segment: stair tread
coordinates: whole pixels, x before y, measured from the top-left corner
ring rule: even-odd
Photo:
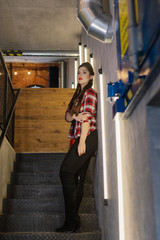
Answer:
[[[12,176],[13,174],[16,175],[25,175],[23,176],[28,175],[50,175],[57,174],[58,175],[57,171],[45,171],[41,172],[12,172]]]
[[[47,234],[48,235],[65,235],[65,236],[69,235],[69,236],[73,234],[73,235],[76,234],[84,235],[89,234],[87,235],[98,234],[96,233],[100,234],[101,233],[100,230],[97,229],[91,232],[81,232],[77,233],[79,232],[75,233],[73,232],[72,234],[68,233],[56,232],[33,232],[35,233],[31,232],[7,232],[9,233],[4,232],[0,232],[0,235],[4,235],[2,234],[8,235],[15,234],[20,235],[24,234],[28,235],[32,234],[31,235],[33,234],[34,236],[35,234],[38,235],[42,234],[43,235]]]
[[[12,173],[11,176],[11,183],[14,184],[28,185],[31,184],[31,185],[38,184],[49,184],[60,183],[60,178],[58,173],[56,172],[27,172],[23,173],[25,172],[20,172],[18,173]],[[90,178],[86,176],[86,178],[85,182],[87,183],[91,183],[91,179]]]
[[[19,160],[23,161],[24,160],[30,161],[28,160],[35,161],[33,160],[37,161],[47,159],[52,159],[50,160],[57,159],[63,159],[65,157],[66,153],[66,152],[61,153],[57,152],[53,152],[55,153],[17,153],[16,156],[17,161]]]
[[[48,187],[54,187],[55,184],[55,187],[57,185],[58,186],[62,184],[59,182],[55,182],[54,185],[53,184],[47,184],[47,187],[46,184],[40,183],[42,184],[29,184],[27,185],[26,183],[25,187],[23,184],[8,184],[8,186],[17,187],[24,187],[22,188],[28,187],[32,187],[33,186],[38,188],[45,187],[45,188]],[[85,183],[84,185],[88,186],[92,186],[92,184],[90,183]]]
[[[15,172],[41,172],[48,171],[48,172],[52,171],[56,171],[58,174],[62,161],[63,160],[44,160],[34,161],[28,160],[30,161],[25,160],[23,161],[16,161],[14,165]]]
[[[54,182],[54,184],[49,183],[47,184],[43,183],[37,184],[24,184],[26,185],[22,184],[8,184],[8,186],[10,186],[14,188],[25,189],[23,188],[28,188],[33,189],[31,188],[37,189],[35,188],[39,189],[46,188],[44,189],[49,188],[59,187],[61,186],[61,182]],[[85,183],[84,185],[89,188],[92,188],[92,184],[90,183]]]
[[[24,202],[28,201],[26,202],[32,201],[30,202],[34,201],[38,202],[39,201],[52,201],[56,199],[62,200],[61,199],[63,198],[60,196],[56,196],[51,198],[46,197],[42,198],[9,198],[9,199],[7,198],[2,201],[11,202],[11,201],[15,202],[17,201],[21,202],[26,201]],[[83,197],[84,201],[87,200],[91,200],[92,202],[93,198],[93,197]]]
[[[42,213],[44,212],[52,214],[55,213],[59,213],[64,212],[64,201],[62,197],[57,197],[53,198],[35,199],[4,199],[3,204],[3,213],[6,214],[11,214],[9,213],[16,214],[22,214],[26,213],[29,214]],[[95,206],[94,199],[90,197],[86,198],[85,196],[82,200],[82,201],[79,212],[82,213],[94,213],[95,211]]]
[[[56,214],[50,213],[44,213],[28,214],[6,214],[0,215],[0,218],[5,217],[15,217],[19,216],[24,217],[32,217],[30,216],[35,217],[49,216],[53,217],[60,216],[64,215],[64,212],[60,212],[62,213],[54,213]],[[81,213],[79,214],[81,217],[90,216],[97,216],[97,214],[95,213]]]
[[[50,240],[59,240],[57,239],[66,240],[75,240],[75,238],[78,240],[100,240],[101,238],[101,232],[98,230],[96,230],[92,232],[80,232],[69,234],[71,233],[66,233],[48,232],[38,232],[32,233],[34,232],[30,232],[18,233],[20,232],[14,233],[0,233],[0,240],[33,240],[45,240],[43,239]]]
[[[60,182],[59,183],[49,184],[34,184],[26,185],[28,184],[23,185],[9,184],[8,186],[7,197],[8,199],[13,198],[20,198],[18,199],[26,198],[24,199],[33,198],[41,198],[48,197],[46,198],[58,197],[63,196],[62,186]],[[92,184],[89,183],[85,183],[84,186],[84,197],[93,197],[93,188]]]
[[[63,225],[64,221],[64,214],[51,214],[41,213],[43,214],[26,215],[28,214],[20,215],[4,215],[0,216],[0,231],[3,232],[32,232],[30,231],[36,232],[40,232],[38,231],[45,232],[53,232],[59,227]],[[94,213],[88,213],[90,214],[83,213],[85,214],[80,214],[81,222],[81,231],[84,232],[91,232],[98,228],[98,224],[97,215]]]

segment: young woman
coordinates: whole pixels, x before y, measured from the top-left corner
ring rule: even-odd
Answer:
[[[57,232],[74,232],[80,229],[80,217],[78,211],[83,195],[84,182],[90,159],[94,153],[97,149],[98,142],[97,139],[96,111],[97,107],[97,95],[96,90],[92,89],[93,79],[94,73],[91,64],[87,62],[80,65],[78,69],[78,83],[77,88],[68,106],[65,116],[66,121],[71,122],[71,126],[69,134],[69,137],[75,139],[74,143],[69,150],[61,166],[60,171],[60,175],[63,191],[65,206],[65,221],[62,227],[57,229]]]

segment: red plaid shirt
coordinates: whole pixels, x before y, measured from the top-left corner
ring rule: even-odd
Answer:
[[[90,88],[85,91],[81,104],[80,112],[87,112],[87,119],[82,121],[85,122],[89,122],[90,125],[89,130],[87,135],[88,135],[97,128],[96,119],[97,101],[97,94],[95,90],[91,88]],[[80,137],[81,131],[81,125],[82,123],[75,120],[76,121],[72,121],[71,126],[70,128],[68,137],[71,138],[76,138]],[[65,117],[67,113],[68,111],[69,113],[69,109],[67,109],[65,114]],[[66,117],[65,118],[65,119],[67,122]],[[75,124],[72,123],[75,122]]]

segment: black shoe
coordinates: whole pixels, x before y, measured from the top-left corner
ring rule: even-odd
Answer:
[[[81,220],[79,215],[77,215],[76,219],[76,223],[79,229],[80,229],[81,225]]]
[[[56,232],[68,232],[69,233],[78,232],[80,228],[80,224],[75,223],[74,225],[70,226],[66,224],[65,224],[61,227],[57,229],[56,228]]]

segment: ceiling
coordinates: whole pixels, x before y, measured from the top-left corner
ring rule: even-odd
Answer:
[[[78,51],[78,44],[80,41],[81,29],[81,25],[77,17],[77,0],[0,0],[0,49],[5,50],[26,50],[32,50],[33,52],[37,50],[50,51]],[[23,56],[19,57],[5,57],[6,62],[10,60],[13,62],[17,61],[40,62],[49,62],[56,61],[60,58],[56,57],[26,57]]]

